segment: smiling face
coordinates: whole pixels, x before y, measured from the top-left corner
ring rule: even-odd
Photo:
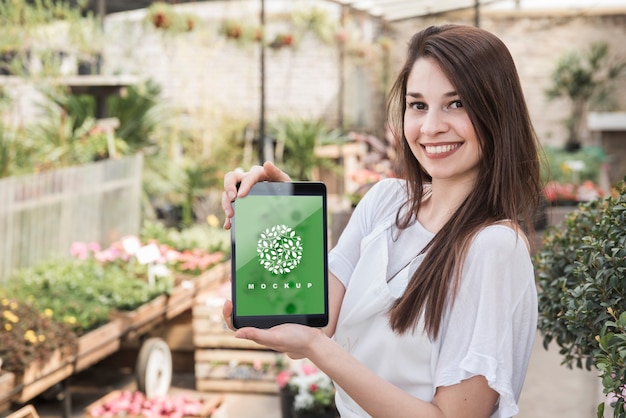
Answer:
[[[431,58],[419,58],[415,63],[408,77],[406,89],[406,110],[404,114],[404,133],[410,149],[422,167],[432,178],[434,182],[441,180],[448,181],[474,182],[477,177],[481,155],[479,143],[472,123],[455,88],[436,62]]]

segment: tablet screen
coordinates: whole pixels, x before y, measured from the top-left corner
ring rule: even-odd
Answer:
[[[246,197],[237,199],[234,203],[235,214],[231,228],[232,246],[232,259],[233,323],[235,327],[250,326],[266,328],[282,323],[290,322],[314,326],[325,326],[328,318],[327,297],[327,230],[326,189],[323,183],[313,182],[291,182],[271,183],[257,183]]]

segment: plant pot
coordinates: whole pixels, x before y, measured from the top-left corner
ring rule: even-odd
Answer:
[[[286,386],[283,388],[281,388],[279,393],[281,409],[281,414],[282,418],[293,418],[292,409],[295,396],[295,393]]]
[[[77,71],[78,75],[96,75],[101,73],[102,59],[101,54],[96,54],[86,58],[79,58],[77,66]]]
[[[30,52],[23,52],[15,50],[7,50],[9,51],[0,52],[0,75],[27,75],[29,71],[28,70],[30,58]]]
[[[299,411],[292,411],[292,417],[295,418],[338,418],[337,410],[332,409],[328,411],[317,412]]]

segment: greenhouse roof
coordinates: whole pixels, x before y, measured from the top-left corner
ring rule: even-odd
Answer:
[[[601,10],[626,10],[626,0],[484,0],[323,0],[344,5],[354,10],[359,10],[391,22],[458,10],[471,10],[479,6],[480,10],[500,10],[543,11],[547,9],[561,9],[569,11],[590,12]],[[99,13],[100,8],[103,13],[107,14],[149,7],[156,0],[88,0],[89,9]],[[168,0],[170,4],[191,3],[198,1],[221,1],[219,0]],[[268,2],[273,0],[257,0]]]

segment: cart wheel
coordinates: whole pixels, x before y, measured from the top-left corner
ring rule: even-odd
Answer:
[[[156,396],[163,396],[167,394],[171,385],[172,375],[172,356],[168,345],[164,340],[155,337],[147,339],[142,345],[138,355],[136,366],[136,375],[138,390],[143,392],[149,398]]]

